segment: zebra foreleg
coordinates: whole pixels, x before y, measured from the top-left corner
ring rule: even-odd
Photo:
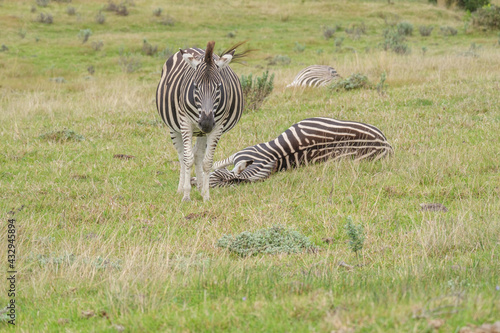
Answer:
[[[194,148],[194,160],[196,176],[196,184],[198,188],[199,189],[203,188],[202,187],[204,175],[203,174],[203,160],[205,155],[207,144],[207,138],[208,137],[204,136],[202,137],[198,137]]]
[[[177,192],[179,193],[183,193],[184,183],[185,169],[185,165],[183,161],[184,155],[183,148],[182,137],[181,133],[173,132],[171,132],[171,138],[175,148],[177,150],[180,166],[180,174],[178,187]]]
[[[201,194],[205,202],[209,200],[209,188],[210,172],[212,168],[215,149],[222,134],[223,126],[218,126],[209,134],[207,136],[206,146],[206,150],[205,155],[203,161],[203,174]]]
[[[181,174],[183,170],[185,172],[181,175],[180,179],[183,183],[182,191],[184,193],[182,201],[190,201],[190,194],[191,186],[190,177],[191,171],[194,161],[194,157],[192,143],[192,136],[193,132],[191,128],[181,125],[182,136],[183,152],[183,158],[182,163],[184,164],[181,168]]]

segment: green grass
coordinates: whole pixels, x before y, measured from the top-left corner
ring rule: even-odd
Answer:
[[[136,1],[125,18],[105,11],[106,24],[98,25],[94,17],[107,1],[71,1],[79,16],[66,15],[66,3],[53,2],[31,14],[32,1],[0,2],[0,42],[10,49],[0,53],[0,210],[0,257],[7,266],[7,212],[25,206],[13,216],[17,219],[17,328],[21,331],[236,331],[327,331],[386,332],[432,331],[429,321],[443,318],[444,324],[436,331],[453,332],[468,324],[493,323],[500,313],[500,217],[500,115],[499,98],[500,56],[497,32],[471,28],[464,32],[463,12],[437,7],[425,1],[394,1],[298,2],[205,2],[195,5],[184,2]],[[223,136],[215,153],[218,161],[245,147],[270,140],[296,122],[314,115],[372,123],[384,132],[395,151],[394,156],[376,163],[344,161],[322,164],[275,174],[264,182],[211,190],[209,202],[204,203],[198,190],[192,189],[192,203],[183,203],[176,192],[179,173],[177,155],[155,109],[154,96],[164,58],[142,54],[143,39],[161,49],[204,45],[213,38],[217,50],[249,38],[248,47],[260,49],[242,65],[230,65],[238,75],[260,75],[265,69],[275,75],[273,91],[260,109],[243,115],[239,125]],[[259,255],[241,259],[216,245],[223,236],[266,229],[278,224],[300,232],[321,249],[316,253]],[[367,76],[370,83],[377,84],[385,72],[387,76],[383,95],[374,90],[284,89],[300,70],[315,63],[333,66],[344,79],[357,72]],[[413,52],[405,57],[381,50],[385,20],[390,13],[415,26],[434,25],[433,33],[424,38],[416,31],[406,39]],[[345,225],[348,216],[363,227],[364,245],[357,255],[350,250]],[[364,21],[368,32],[354,40],[342,30],[326,41],[322,27],[340,24],[345,28]],[[143,65],[133,73],[125,73],[118,62],[127,53]],[[174,26],[162,25],[152,11],[159,7],[176,21]],[[442,203],[449,212],[421,211],[421,203]],[[53,13],[54,23],[49,25],[33,22],[40,12]],[[288,55],[290,65],[267,65],[276,55]],[[459,31],[456,36],[441,36],[439,26],[453,26]],[[93,30],[88,42],[83,45],[77,34],[84,29]],[[7,301],[7,282],[0,284],[0,299]],[[103,50],[94,52],[90,42],[103,40]],[[335,37],[345,37],[340,50],[334,44]],[[303,52],[294,52],[295,43],[306,46]],[[117,154],[132,155],[131,159],[114,159]],[[474,56],[466,55],[475,42]],[[50,79],[64,77],[63,84]],[[95,75],[86,70],[92,64]]]

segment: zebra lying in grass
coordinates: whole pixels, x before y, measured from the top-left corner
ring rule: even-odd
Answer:
[[[211,187],[228,186],[246,182],[253,182],[266,179],[271,173],[329,160],[335,160],[345,157],[352,157],[356,160],[368,159],[377,160],[393,152],[392,148],[383,133],[374,126],[352,121],[342,121],[324,117],[316,117],[303,120],[295,124],[273,140],[243,149],[224,160],[214,163],[214,171],[210,173],[209,183]],[[231,171],[225,168],[229,165],[235,165]],[[195,184],[195,177],[191,182]]]
[[[298,73],[291,84],[287,85],[287,87],[296,87],[300,86],[305,87],[323,87],[329,85],[333,80],[341,78],[337,72],[334,68],[324,65],[313,65],[309,66]]]

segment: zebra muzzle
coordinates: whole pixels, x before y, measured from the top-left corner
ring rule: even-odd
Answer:
[[[206,112],[201,112],[200,117],[198,122],[198,126],[202,132],[206,133],[210,133],[213,129],[215,125],[214,113],[213,112],[205,113]]]

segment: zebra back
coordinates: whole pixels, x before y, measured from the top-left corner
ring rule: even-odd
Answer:
[[[287,87],[294,87],[298,86],[307,87],[321,87],[329,85],[332,81],[340,77],[336,70],[330,66],[322,65],[313,65],[309,66],[298,73],[294,79],[291,84],[287,85]]]
[[[236,184],[245,181],[254,181],[266,179],[272,172],[280,171],[329,160],[335,160],[346,157],[351,157],[357,160],[367,159],[376,160],[394,152],[383,133],[377,127],[367,124],[350,121],[344,121],[323,117],[307,118],[295,124],[273,140],[243,149],[225,160],[214,165],[222,167],[227,166],[231,160],[234,165],[234,170],[211,175],[211,184],[222,186],[231,184],[231,179],[227,172],[231,173]],[[217,184],[217,177],[222,177],[221,182]]]

